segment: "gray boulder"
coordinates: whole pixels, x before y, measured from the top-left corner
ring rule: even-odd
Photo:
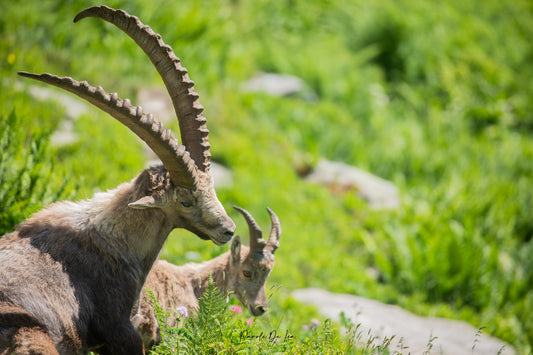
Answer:
[[[303,303],[314,305],[323,316],[335,321],[339,320],[340,313],[344,312],[345,317],[350,319],[355,326],[359,325],[356,336],[361,342],[366,342],[371,337],[376,337],[372,344],[377,345],[394,336],[389,346],[391,352],[403,354],[431,354],[470,355],[503,354],[512,355],[516,353],[513,347],[499,339],[489,336],[466,322],[441,318],[417,316],[397,306],[385,304],[377,301],[349,294],[337,294],[316,288],[294,290],[292,294],[293,298]]]
[[[305,180],[314,183],[325,185],[337,191],[349,192],[353,190],[362,198],[368,202],[371,208],[378,209],[392,209],[397,208],[400,204],[400,200],[397,187],[391,182],[353,166],[340,162],[335,162],[324,159],[320,159],[317,164],[309,174],[305,176]]]
[[[263,92],[271,96],[277,97],[290,96],[298,96],[308,101],[315,101],[317,98],[316,94],[308,87],[302,79],[288,74],[266,73],[259,73],[241,85],[241,89],[246,92]]]

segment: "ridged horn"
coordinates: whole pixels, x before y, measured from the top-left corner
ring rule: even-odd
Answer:
[[[198,178],[198,172],[196,166],[184,146],[179,144],[178,140],[172,136],[171,131],[163,128],[162,124],[154,119],[153,115],[144,113],[141,107],[132,105],[128,99],[123,100],[115,93],[109,94],[101,87],[93,87],[85,81],[79,82],[69,77],[59,77],[48,73],[40,74],[34,74],[26,72],[17,72],[21,76],[41,81],[68,91],[86,100],[106,112],[126,126],[144,141],[157,155],[169,172],[171,178],[175,185],[193,190],[197,188]]]
[[[269,208],[267,206],[267,210],[271,218],[271,231],[267,244],[267,248],[269,248],[272,254],[273,252],[274,254],[275,250],[279,247],[279,241],[281,233],[281,225],[279,219],[275,213]]]
[[[130,15],[122,10],[116,10],[106,6],[95,6],[83,10],[75,17],[74,23],[86,17],[97,17],[114,24],[132,38],[148,56],[156,68],[164,82],[173,104],[179,123],[182,143],[188,150],[198,169],[205,172],[210,169],[210,145],[208,141],[208,131],[203,113],[203,108],[198,99],[199,95],[194,90],[194,82],[189,79],[186,68],[182,67],[179,59],[174,53],[171,47],[165,44],[160,35],[156,33],[148,26],[143,24],[137,17]]]
[[[243,215],[248,225],[250,238],[250,249],[253,251],[258,251],[262,252],[267,243],[262,237],[262,230],[256,222],[250,213],[244,209],[237,206],[232,206]]]

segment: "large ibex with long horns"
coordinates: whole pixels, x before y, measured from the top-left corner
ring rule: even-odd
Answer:
[[[210,149],[205,119],[191,80],[170,47],[164,44],[161,37],[134,17],[123,11],[102,6],[88,8],[75,16],[75,22],[87,17],[101,18],[117,26],[135,40],[149,57],[163,79],[170,95],[179,121],[182,143],[150,115],[114,94],[67,77],[19,72],[22,76],[36,79],[69,91],[97,106],[124,124],[149,145],[164,164],[146,169],[130,182],[122,184],[112,191],[96,194],[92,199],[76,202],[60,202],[50,205],[16,227],[15,231],[0,238],[0,354],[38,353],[53,343],[60,354],[76,354],[94,349],[103,354],[143,354],[143,344],[129,319],[131,310],[140,293],[146,277],[170,232],[176,228],[185,228],[203,239],[210,239],[217,245],[225,244],[233,237],[235,226],[216,196],[210,171]]]

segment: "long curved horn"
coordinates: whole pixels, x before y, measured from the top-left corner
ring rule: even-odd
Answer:
[[[109,94],[101,87],[93,87],[85,81],[79,82],[69,77],[60,77],[50,74],[35,74],[24,72],[17,72],[21,76],[38,80],[58,87],[73,93],[95,105],[115,118],[126,126],[150,146],[149,147],[157,154],[169,172],[172,180],[176,185],[190,189],[197,189],[198,173],[196,166],[184,146],[179,144],[178,140],[174,138],[169,129],[164,129],[161,123],[153,119],[153,115],[143,113],[141,106],[133,106],[128,99],[121,100],[116,93]]]
[[[267,206],[267,210],[271,218],[271,231],[267,244],[267,248],[269,248],[272,254],[273,252],[274,254],[275,250],[279,247],[279,240],[281,233],[281,225],[279,219],[275,213],[269,208]]]
[[[179,59],[174,53],[171,47],[165,44],[160,35],[156,33],[148,26],[143,24],[137,17],[130,15],[122,10],[117,10],[104,6],[95,6],[83,10],[75,17],[74,23],[86,17],[97,17],[114,24],[132,38],[148,56],[156,68],[164,82],[171,99],[178,118],[182,142],[188,150],[198,169],[205,172],[210,169],[210,145],[208,141],[208,130],[206,126],[206,120],[202,113],[203,108],[198,99],[199,95],[193,90],[194,82],[189,79],[186,69],[181,66]]]
[[[267,244],[267,243],[262,237],[262,231],[261,229],[249,212],[244,209],[237,206],[232,206],[243,215],[247,223],[249,228],[250,238],[250,249],[254,251],[262,251]]]

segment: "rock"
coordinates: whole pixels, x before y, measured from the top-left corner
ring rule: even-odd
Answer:
[[[64,93],[59,90],[55,88],[51,88],[31,85],[29,87],[29,91],[32,96],[40,100],[53,100],[61,104],[65,108],[67,117],[66,118],[71,120],[75,120],[81,115],[89,111],[89,106],[78,98],[70,94]]]
[[[216,188],[228,188],[233,186],[233,174],[231,170],[220,164],[211,161],[211,173],[213,178],[214,184]]]
[[[79,139],[78,134],[74,130],[74,124],[73,120],[69,119],[63,119],[59,124],[57,129],[53,133],[50,139],[51,144],[57,146],[62,146],[69,145],[74,143]]]
[[[337,294],[315,288],[294,290],[292,296],[298,301],[316,306],[320,313],[331,320],[339,320],[340,313],[344,312],[345,317],[350,319],[355,326],[359,325],[356,336],[361,342],[366,342],[369,337],[375,336],[374,345],[380,345],[385,338],[390,338],[394,336],[388,348],[395,353],[426,354],[474,355],[479,354],[515,354],[514,348],[501,340],[487,335],[480,330],[462,321],[431,317],[427,318],[415,315],[397,306],[387,304],[357,296],[346,294]],[[431,349],[427,346],[431,342]]]
[[[57,129],[52,135],[50,139],[51,144],[58,146],[68,145],[74,143],[78,140],[78,136],[74,131],[74,121],[81,115],[89,111],[89,106],[80,100],[68,94],[64,93],[52,88],[31,85],[28,88],[29,93],[35,98],[39,100],[53,100],[61,104],[65,108],[66,116],[60,123]]]
[[[270,73],[261,73],[242,84],[242,89],[246,92],[264,92],[271,96],[277,97],[286,96],[299,95],[310,101],[316,100],[316,96],[306,85],[302,79],[291,75]]]
[[[165,123],[176,119],[176,115],[170,98],[165,88],[161,87],[156,87],[152,88],[142,88],[138,93],[138,105],[142,107],[144,112],[149,113],[154,115],[154,118],[160,122]]]
[[[400,205],[400,201],[397,188],[393,183],[355,167],[339,162],[333,162],[321,158],[315,168],[305,177],[305,180],[311,182],[328,186],[335,191],[347,192],[353,190],[362,198],[368,202],[371,208],[378,209],[392,209],[396,208]]]

